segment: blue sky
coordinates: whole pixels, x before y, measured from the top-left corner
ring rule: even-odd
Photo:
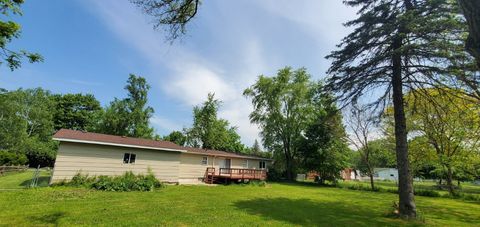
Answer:
[[[126,0],[114,0],[64,0],[39,1],[29,0],[23,6],[24,15],[16,19],[23,27],[22,37],[11,44],[12,49],[18,47],[41,53],[46,61],[38,64],[24,63],[21,69],[11,72],[3,66],[0,70],[0,87],[10,89],[42,87],[56,93],[91,93],[105,106],[115,97],[122,98],[127,94],[123,88],[130,73],[145,77],[152,87],[149,96],[149,105],[155,109],[155,114],[151,121],[157,132],[162,135],[190,126],[192,107],[205,100],[208,92],[214,92],[224,103],[218,115],[236,125],[244,143],[250,145],[258,137],[258,127],[249,123],[248,116],[252,109],[250,101],[242,96],[242,91],[254,82],[258,75],[274,75],[278,69],[286,66],[305,67],[315,80],[325,77],[329,62],[324,58],[349,31],[341,24],[355,17],[355,10],[345,6],[338,0],[305,1],[249,0],[236,1],[214,0],[203,1],[198,15],[188,27],[188,33],[182,40],[171,45],[164,41],[164,30],[152,30],[151,20]]]

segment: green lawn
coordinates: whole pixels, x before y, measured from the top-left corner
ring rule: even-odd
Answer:
[[[414,182],[414,188],[416,189],[429,190],[434,190],[439,192],[442,194],[448,194],[448,191],[446,189],[442,190],[440,190],[435,186],[437,182],[433,181],[429,180],[430,181]],[[466,182],[462,182],[461,185],[460,189],[458,189],[458,192],[467,193],[478,195],[480,195],[480,185],[476,185],[472,183]],[[392,181],[375,181],[375,187],[380,187],[386,189],[396,189],[397,187],[396,183]],[[367,187],[370,187],[370,182],[368,181],[340,181],[341,186],[342,185],[352,185],[359,184],[363,185]]]
[[[5,175],[1,176],[0,177],[0,190],[9,189],[20,189],[29,187],[31,183],[32,177],[33,179],[35,169],[29,169],[27,170],[22,172],[18,172],[6,173]],[[48,186],[49,181],[50,177],[50,172],[46,170],[42,169],[39,176],[38,181],[38,186],[43,187]]]
[[[0,191],[0,225],[14,226],[23,225],[55,225],[68,226],[72,225],[141,226],[161,225],[178,226],[264,226],[270,225],[281,226],[393,226],[425,224],[431,226],[471,226],[480,224],[480,203],[441,198],[416,197],[417,206],[425,222],[411,222],[390,218],[385,215],[398,196],[390,193],[380,193],[294,184],[272,183],[266,187],[244,186],[172,186],[153,192],[107,192],[73,188],[42,188],[11,191]]]

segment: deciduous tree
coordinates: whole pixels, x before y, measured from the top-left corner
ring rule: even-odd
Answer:
[[[125,136],[144,138],[153,138],[153,129],[149,124],[150,119],[152,116],[154,111],[152,107],[147,106],[148,98],[148,91],[151,87],[146,82],[145,78],[131,74],[124,89],[128,91],[128,97],[124,99],[119,99],[115,98],[106,109],[97,114],[97,122],[91,129],[91,130],[102,133]]]
[[[55,104],[53,118],[55,131],[63,128],[67,129],[80,130],[85,130],[91,127],[95,120],[95,116],[96,112],[100,111],[101,107],[99,101],[95,99],[94,95],[88,94],[85,95],[81,94],[57,94],[52,97]]]
[[[242,152],[246,147],[240,142],[240,137],[236,131],[236,127],[230,125],[230,124],[227,120],[218,118],[217,113],[221,105],[221,101],[216,99],[215,98],[213,93],[209,93],[206,101],[200,106],[195,106],[193,110],[193,123],[192,127],[186,130],[187,140],[187,144],[194,147],[201,147],[205,149],[212,149],[236,152]]]
[[[171,133],[164,137],[163,136],[163,140],[172,142],[178,145],[183,146],[185,145],[187,138],[181,131],[172,131]]]
[[[23,4],[24,0],[0,0],[0,13],[4,16],[0,21],[0,59],[1,57],[0,64],[6,64],[12,71],[20,67],[22,62],[22,58],[27,58],[30,63],[39,62],[43,61],[43,57],[37,53],[32,53],[25,50],[19,50],[19,51],[10,49],[7,45],[13,40],[20,37],[21,31],[21,27],[18,23],[11,20],[3,20],[9,18],[13,15],[22,15],[22,12],[20,8],[21,4]]]
[[[250,115],[250,121],[255,124],[259,125],[264,146],[270,150],[275,151],[280,148],[284,158],[287,177],[290,181],[295,179],[295,171],[298,154],[298,148],[297,144],[302,137],[302,133],[313,119],[314,104],[312,100],[314,95],[315,84],[310,81],[310,77],[304,68],[294,70],[288,66],[279,70],[275,77],[267,77],[262,75],[257,79],[256,83],[244,91],[244,95],[252,99],[253,111]]]

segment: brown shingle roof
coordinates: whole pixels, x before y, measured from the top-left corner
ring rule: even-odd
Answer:
[[[161,141],[146,139],[128,137],[118,136],[96,133],[73,130],[65,129],[60,129],[53,137],[53,138],[60,141],[81,142],[93,142],[114,145],[136,146],[139,147],[157,149],[167,149],[186,152],[188,153],[197,154],[216,156],[237,158],[266,159],[260,157],[245,155],[223,151],[205,149],[180,146],[172,142],[166,141]]]
[[[159,141],[147,139],[135,138],[103,134],[88,132],[79,131],[66,129],[60,129],[53,137],[53,138],[61,141],[66,139],[67,140],[75,140],[95,142],[104,143],[109,143],[123,145],[137,146],[153,148],[163,148],[176,150],[181,151],[185,151],[185,148],[176,144],[172,142],[166,141]]]

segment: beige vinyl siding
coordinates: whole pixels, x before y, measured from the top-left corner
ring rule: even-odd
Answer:
[[[52,183],[65,179],[69,180],[76,174],[80,172],[91,175],[121,175],[127,171],[131,171],[137,174],[142,173],[147,173],[149,167],[159,180],[169,182],[178,182],[179,169],[180,163],[180,152],[142,149],[100,145],[85,144],[77,143],[61,142],[59,148],[54,168],[52,179]],[[135,163],[129,164],[123,164],[124,153],[132,153],[136,154],[136,159]]]
[[[207,167],[212,167],[213,160],[212,156],[193,154],[182,153],[180,156],[179,180],[180,183],[200,183],[204,176]],[[203,157],[208,157],[208,165],[202,165],[202,161]]]

